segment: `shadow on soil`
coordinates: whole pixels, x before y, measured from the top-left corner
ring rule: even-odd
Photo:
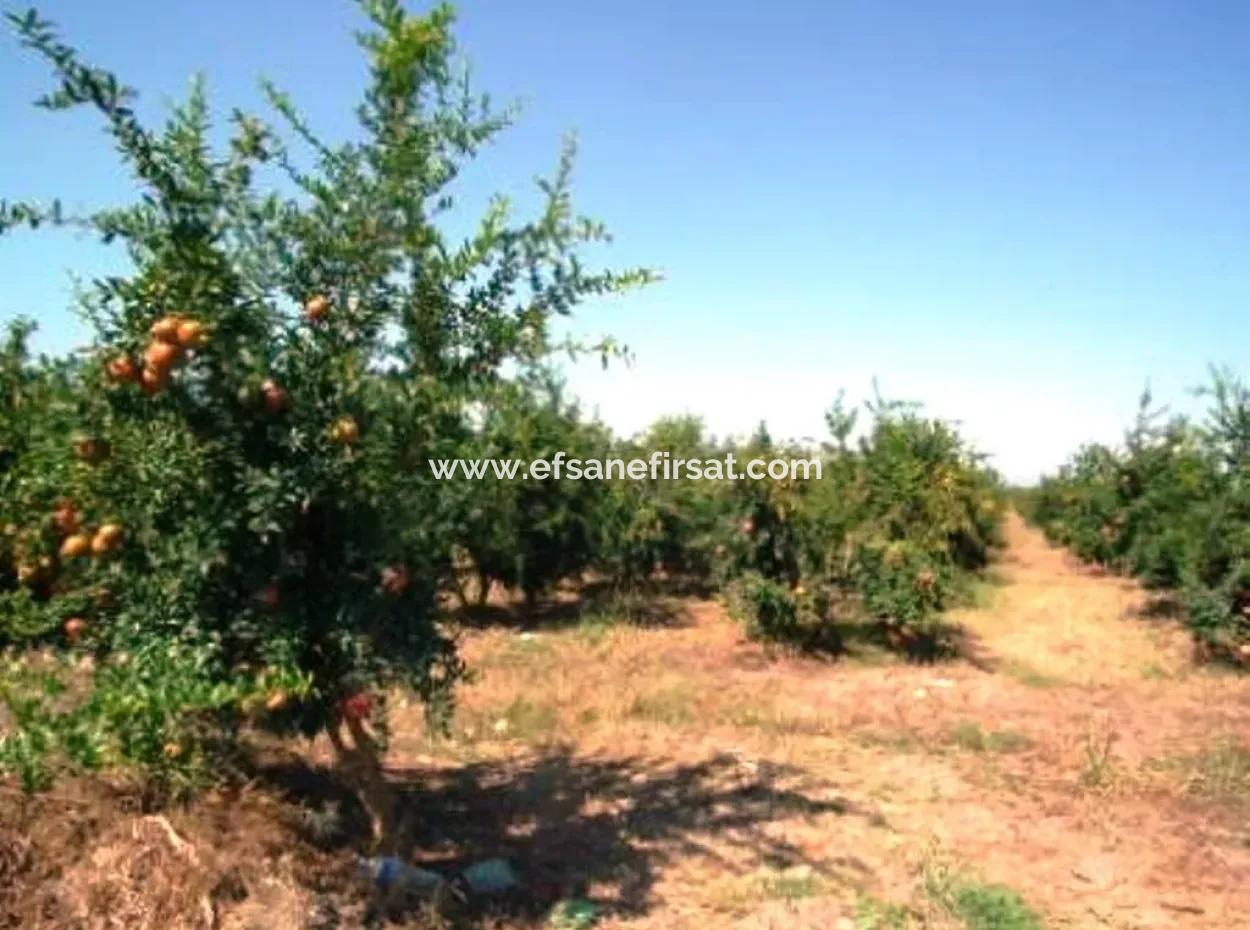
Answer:
[[[837,634],[840,642],[840,653],[851,659],[870,660],[875,657],[886,659],[901,656],[916,664],[936,664],[963,661],[982,671],[994,672],[998,663],[984,647],[978,636],[962,626],[953,624],[943,626],[926,634],[917,634],[882,623],[851,623],[838,624]]]
[[[704,596],[705,592],[695,591],[676,585],[657,586],[644,591],[623,593],[606,584],[592,582],[560,591],[529,604],[519,599],[500,599],[481,604],[471,604],[449,608],[446,615],[467,629],[499,628],[521,631],[566,629],[580,625],[598,616],[644,627],[678,627],[688,625],[689,618],[680,599],[692,596]]]
[[[859,808],[828,784],[817,784],[793,770],[763,762],[749,763],[730,755],[716,755],[700,763],[660,766],[647,760],[579,758],[563,749],[526,763],[480,763],[445,770],[391,770],[390,776],[400,796],[399,853],[408,861],[451,877],[469,863],[495,857],[507,858],[523,880],[524,892],[490,906],[490,914],[538,919],[563,897],[593,900],[604,912],[636,916],[648,911],[659,872],[670,860],[696,857],[704,862],[709,876],[738,875],[764,864],[780,869],[803,864],[830,878],[862,879],[868,868],[851,855],[818,865],[769,827],[782,819],[830,814],[860,817],[879,827],[886,825],[879,815]],[[340,828],[330,845],[361,848],[367,834],[366,821],[352,794],[327,770],[285,760],[264,768],[263,776],[306,810],[337,809]]]
[[[1152,592],[1142,607],[1132,613],[1132,617],[1139,620],[1169,622],[1177,622],[1182,620],[1184,616],[1183,606],[1176,594]]]

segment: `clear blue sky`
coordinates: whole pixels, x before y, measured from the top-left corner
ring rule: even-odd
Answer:
[[[631,432],[661,412],[697,411],[719,433],[746,431],[765,416],[779,435],[819,435],[822,412],[839,387],[863,397],[877,376],[886,393],[924,400],[937,414],[956,418],[1011,478],[1028,479],[1061,461],[1081,440],[1117,438],[1145,381],[1179,408],[1212,361],[1247,371],[1250,334],[1250,4],[1228,2],[885,3],[530,0],[526,2],[463,2],[459,35],[484,90],[526,103],[521,122],[469,175],[470,200],[495,189],[516,195],[553,162],[561,132],[577,130],[582,145],[576,182],[581,208],[608,221],[617,236],[613,261],[654,264],[667,280],[645,293],[586,309],[572,324],[577,334],[615,333],[634,349],[636,365],[604,374],[593,364],[569,373],[575,390],[617,428]],[[51,0],[40,7],[72,41],[141,90],[150,113],[184,94],[191,73],[206,71],[216,106],[259,106],[255,78],[265,73],[290,90],[324,132],[346,134],[363,71],[349,31],[359,20],[348,0],[219,0],[213,3]],[[0,40],[0,197],[62,197],[70,206],[103,206],[129,193],[97,124],[84,115],[46,114],[28,105],[48,84],[45,67]],[[70,269],[84,276],[117,266],[118,257],[70,234],[22,233],[0,238],[0,320],[27,313],[43,320],[42,348],[60,351],[85,338],[69,309]]]

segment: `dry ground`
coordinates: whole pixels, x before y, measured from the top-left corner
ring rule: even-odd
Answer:
[[[508,617],[465,633],[463,648],[477,679],[465,688],[448,737],[427,735],[417,708],[399,708],[390,764],[404,795],[406,856],[439,871],[482,857],[507,856],[526,880],[526,899],[485,924],[505,928],[550,925],[547,910],[562,897],[595,901],[604,928],[771,928],[1028,930],[1035,928],[1240,928],[1250,921],[1250,679],[1192,664],[1186,636],[1136,584],[1080,566],[1012,516],[1004,555],[973,606],[952,617],[965,629],[966,657],[935,665],[908,664],[861,644],[837,662],[778,655],[743,641],[735,624],[710,601],[672,601],[646,624],[569,615],[531,626]],[[217,884],[205,892],[216,911],[177,926],[252,928],[356,926],[347,908],[309,919],[345,872],[348,851],[301,852],[289,809],[266,841],[248,846],[247,899],[234,904]],[[212,851],[212,811],[232,812],[216,826],[226,837],[239,817],[265,818],[266,792],[215,800],[171,820],[180,834]],[[314,810],[315,771],[287,779]],[[166,856],[188,855],[146,821]]]
[[[450,740],[431,743],[415,724],[400,728],[394,758],[409,767],[441,772],[431,803],[449,795],[465,806],[450,817],[427,818],[422,804],[414,855],[437,856],[445,845],[512,856],[535,880],[611,903],[610,926],[671,928],[871,926],[874,903],[899,905],[916,927],[943,920],[934,886],[957,880],[1010,886],[1054,927],[1243,927],[1250,919],[1250,681],[1192,664],[1187,639],[1136,584],[1081,566],[1012,516],[1006,552],[976,606],[953,617],[967,632],[968,659],[937,665],[907,665],[869,652],[833,663],[772,655],[743,641],[735,624],[711,603],[682,603],[666,624],[649,627],[589,622],[559,630],[495,629],[468,635],[464,648],[479,681],[467,688]]]

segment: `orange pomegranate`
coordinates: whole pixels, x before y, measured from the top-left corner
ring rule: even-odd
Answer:
[[[343,716],[350,720],[361,720],[367,718],[372,710],[372,697],[366,692],[357,692],[344,698],[341,704]]]
[[[82,636],[88,626],[87,622],[81,617],[71,617],[64,622],[63,631],[67,639],[72,643],[76,643]]]
[[[177,342],[178,336],[178,328],[181,321],[176,315],[166,315],[151,325],[149,332],[153,339],[158,341],[172,344]]]
[[[69,501],[60,501],[53,517],[53,522],[58,531],[64,535],[70,535],[76,533],[80,526],[80,515],[76,507]]]
[[[80,435],[75,437],[73,441],[74,453],[79,460],[91,464],[97,464],[107,459],[111,451],[111,447],[107,441],[97,437]]]
[[[120,546],[124,532],[122,527],[115,523],[106,523],[99,528],[91,540],[91,550],[94,555],[101,556],[108,554],[114,551]]]
[[[266,379],[261,386],[261,395],[266,411],[275,415],[284,412],[289,406],[290,398],[288,392],[272,379]]]
[[[139,377],[139,369],[133,359],[128,356],[119,356],[109,361],[106,365],[106,372],[110,380],[116,383],[129,383],[136,382]]]
[[[331,307],[331,303],[328,297],[321,295],[316,295],[308,300],[304,307],[304,314],[307,320],[314,323],[326,317]]]
[[[140,387],[148,397],[153,397],[167,386],[169,377],[169,370],[144,367],[140,377]]]
[[[176,331],[176,340],[178,345],[185,349],[197,349],[202,347],[207,339],[207,329],[204,324],[196,320],[186,320],[178,324]]]
[[[76,533],[67,537],[63,542],[60,548],[60,556],[64,559],[73,559],[86,555],[91,549],[91,540],[87,535]]]
[[[381,573],[381,586],[384,592],[393,596],[400,596],[410,587],[411,577],[407,568],[402,565],[384,567]]]
[[[181,347],[170,342],[154,341],[147,346],[144,355],[145,367],[157,371],[169,371],[180,359],[182,352]]]

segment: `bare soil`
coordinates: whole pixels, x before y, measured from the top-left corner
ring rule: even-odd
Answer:
[[[416,706],[397,706],[388,772],[403,796],[404,857],[446,875],[482,858],[506,856],[524,879],[524,893],[490,908],[453,911],[449,923],[507,928],[547,925],[552,904],[567,897],[594,901],[603,928],[1016,928],[1025,924],[979,923],[950,905],[952,887],[1008,887],[1051,928],[1240,928],[1250,921],[1250,679],[1198,665],[1167,604],[1130,581],[1083,567],[1012,515],[1005,550],[974,605],[954,613],[965,655],[939,664],[909,663],[860,641],[840,660],[803,659],[749,644],[714,602],[685,599],[658,602],[644,623],[609,622],[558,610],[538,619],[503,611],[464,634],[463,651],[476,677],[464,690],[449,735],[430,734]],[[34,802],[0,794],[0,927],[359,927],[368,902],[350,875],[360,816],[327,772],[328,748],[316,745],[261,765],[257,782],[154,819],[127,806],[124,795],[76,785]],[[437,925],[440,917],[408,917],[412,926]]]

